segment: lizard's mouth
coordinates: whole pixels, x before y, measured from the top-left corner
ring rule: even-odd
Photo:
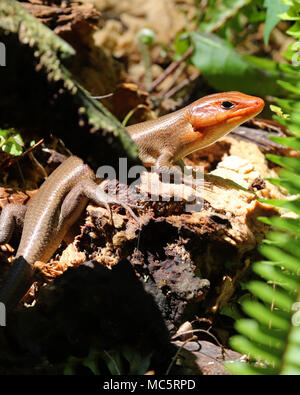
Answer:
[[[250,114],[245,111],[241,111],[240,113],[235,116],[228,118],[226,121],[227,124],[241,124],[254,117],[261,112],[261,109],[257,109],[257,111],[254,111]]]
[[[227,123],[229,124],[238,122],[242,120],[243,118],[244,117],[240,115],[238,116],[237,116],[230,118],[227,119],[226,122]]]
[[[261,98],[257,98],[254,103],[253,102],[252,108],[246,107],[247,108],[242,108],[233,113],[231,117],[229,117],[226,121],[227,124],[239,124],[243,123],[259,114],[262,110],[264,106],[264,102]]]

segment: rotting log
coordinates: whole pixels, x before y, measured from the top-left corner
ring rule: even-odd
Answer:
[[[141,194],[134,195],[127,185],[118,184],[120,195],[127,194],[132,203],[138,206],[136,210],[143,225],[140,232],[137,223],[119,206],[113,206],[113,226],[106,209],[89,205],[87,209],[88,215],[74,243],[69,245],[61,255],[59,260],[38,266],[46,278],[51,279],[62,273],[70,265],[78,266],[88,260],[93,260],[107,267],[113,267],[126,258],[130,261],[146,290],[153,295],[165,319],[169,330],[173,333],[186,315],[193,316],[196,310],[211,316],[224,307],[239,285],[239,280],[250,265],[257,246],[263,239],[270,227],[258,220],[258,216],[269,216],[279,213],[273,207],[259,202],[256,197],[279,198],[283,196],[279,189],[262,178],[275,176],[275,171],[269,168],[264,156],[254,144],[227,138],[227,141],[219,142],[211,152],[211,161],[215,162],[223,149],[224,157],[213,174],[229,179],[243,186],[244,189],[232,188],[226,180],[218,179],[207,189],[195,192],[191,187],[180,184],[169,184],[159,181],[156,174],[144,172],[141,177],[141,184],[136,188]],[[189,212],[186,205],[197,196],[202,202],[202,210]],[[155,182],[158,187],[156,194],[148,187]],[[244,158],[236,156],[238,152],[244,154]],[[246,190],[252,188],[256,193]],[[193,155],[194,164],[197,156]]]
[[[159,182],[157,196],[150,197],[149,183],[155,174],[143,173],[138,191],[142,191],[144,195],[128,194],[131,201],[140,207],[136,210],[143,225],[140,233],[136,223],[118,205],[112,206],[113,226],[106,209],[88,205],[87,213],[73,243],[61,247],[54,258],[46,264],[35,263],[41,274],[40,283],[50,282],[47,286],[40,287],[38,301],[34,307],[16,312],[11,336],[25,350],[35,349],[50,360],[60,360],[80,352],[86,355],[91,348],[114,350],[122,344],[146,353],[153,351],[156,368],[158,372],[166,368],[174,351],[168,339],[185,319],[193,320],[197,317],[206,317],[213,322],[217,312],[221,312],[239,286],[241,278],[254,259],[257,245],[261,242],[269,228],[257,217],[278,214],[274,208],[259,202],[256,195],[262,197],[279,198],[283,196],[281,191],[267,181],[253,183],[259,178],[274,177],[274,169],[270,169],[266,160],[255,144],[244,142],[228,137],[210,149],[211,164],[218,159],[219,167],[211,173],[229,178],[247,188],[252,187],[256,193],[228,186],[226,181],[214,182],[209,189],[196,192],[187,186]],[[195,362],[195,355],[190,355],[187,371],[209,373],[209,360]],[[186,205],[190,197],[198,194],[203,201],[202,211],[187,212]],[[25,300],[30,303],[36,298],[33,288]],[[127,193],[129,186],[118,184],[119,193]],[[197,165],[196,154],[187,159]],[[183,195],[184,199],[176,202],[175,197]],[[169,195],[170,201],[161,200]]]

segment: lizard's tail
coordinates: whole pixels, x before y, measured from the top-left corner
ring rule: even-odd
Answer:
[[[19,302],[24,296],[32,284],[34,271],[32,266],[22,256],[18,256],[14,261],[5,280],[0,290],[0,302],[4,304],[7,312],[9,312],[15,308]]]

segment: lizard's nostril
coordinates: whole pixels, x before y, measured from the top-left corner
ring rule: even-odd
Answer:
[[[263,102],[265,101],[259,98],[256,100],[256,105],[259,107],[263,108],[265,103]]]

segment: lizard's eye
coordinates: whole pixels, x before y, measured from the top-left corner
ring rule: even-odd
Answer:
[[[221,103],[221,107],[224,109],[228,110],[229,109],[233,109],[235,107],[235,103],[233,103],[229,101],[225,101]]]

